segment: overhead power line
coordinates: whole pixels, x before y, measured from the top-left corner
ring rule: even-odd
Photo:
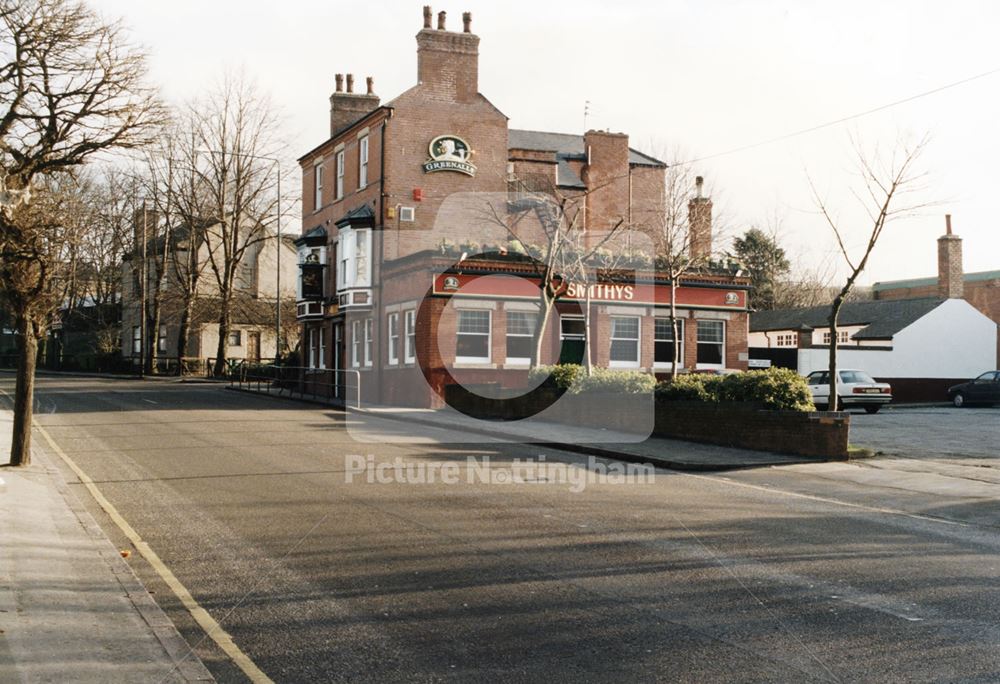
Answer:
[[[957,81],[864,111],[827,122],[757,142],[697,158],[674,164],[674,166],[682,166],[704,161],[744,151],[771,144],[840,124],[891,108],[993,75],[1000,73],[1000,68],[996,68],[989,71]]]

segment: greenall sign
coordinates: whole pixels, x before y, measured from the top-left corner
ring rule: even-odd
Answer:
[[[476,168],[470,161],[472,154],[472,150],[466,141],[454,135],[444,135],[434,138],[429,144],[429,159],[422,165],[425,173],[444,171],[452,171],[474,176],[476,172]]]

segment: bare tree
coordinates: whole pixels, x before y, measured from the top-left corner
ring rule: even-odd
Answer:
[[[853,257],[848,245],[849,235],[823,198],[810,177],[809,184],[817,207],[834,234],[839,250],[849,270],[846,281],[837,291],[832,302],[828,319],[830,327],[829,368],[830,386],[829,411],[839,410],[837,354],[838,346],[838,319],[842,307],[854,290],[857,279],[864,270],[887,224],[894,220],[912,215],[929,204],[912,197],[922,189],[925,174],[916,172],[914,167],[929,141],[926,135],[915,143],[898,140],[888,155],[877,146],[869,153],[857,140],[853,140],[860,178],[859,187],[851,189],[851,193],[862,209],[870,225],[859,253]]]
[[[681,333],[677,313],[677,291],[681,280],[690,273],[708,267],[712,256],[710,246],[698,245],[699,238],[692,226],[707,220],[710,232],[713,228],[709,216],[692,216],[690,212],[709,211],[708,207],[699,202],[692,204],[692,199],[702,201],[703,179],[695,174],[690,166],[682,164],[669,166],[666,171],[666,182],[663,208],[653,216],[650,226],[656,257],[657,271],[668,278],[670,285],[670,316],[673,344],[673,355],[671,377],[677,377],[680,361],[679,355],[681,346],[678,342]]]
[[[47,326],[52,304],[45,292],[44,279],[52,275],[56,260],[64,256],[55,244],[62,236],[57,223],[44,211],[30,207],[35,186],[45,193],[53,184],[42,181],[43,177],[74,168],[101,151],[135,147],[146,142],[150,127],[161,115],[154,93],[145,84],[145,56],[127,43],[121,24],[107,23],[83,4],[72,0],[0,0],[0,254],[3,300],[17,321],[19,353],[11,463],[19,466],[29,464],[34,374],[38,343]]]
[[[213,374],[221,375],[225,367],[228,336],[230,331],[233,301],[242,264],[255,258],[260,247],[277,229],[278,203],[276,190],[278,159],[283,146],[278,136],[279,122],[271,102],[252,84],[239,76],[229,76],[215,92],[191,108],[191,119],[200,160],[195,169],[207,201],[203,214],[209,269],[214,276],[219,295],[218,344]],[[249,272],[254,264],[247,263]]]
[[[557,300],[567,296],[573,275],[588,281],[587,273],[595,273],[592,265],[600,251],[625,229],[625,217],[621,217],[606,231],[585,231],[583,223],[586,196],[607,184],[573,195],[563,193],[550,182],[526,183],[513,178],[511,200],[507,202],[505,211],[498,211],[494,204],[489,205],[491,221],[504,228],[513,244],[521,244],[528,252],[525,235],[540,235],[543,244],[535,246],[539,252],[531,255],[535,274],[539,281],[538,303],[539,313],[535,327],[530,367],[534,368],[539,365],[545,333]],[[586,340],[585,344],[589,369],[590,349],[589,322],[585,327]],[[584,285],[586,293],[588,315],[590,288]],[[524,228],[525,224],[530,224],[540,232]]]

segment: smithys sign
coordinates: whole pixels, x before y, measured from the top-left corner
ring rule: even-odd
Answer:
[[[467,142],[457,136],[449,135],[442,135],[433,139],[429,146],[429,159],[422,165],[425,173],[444,171],[453,171],[463,173],[470,176],[474,176],[477,168],[470,162],[472,151]]]

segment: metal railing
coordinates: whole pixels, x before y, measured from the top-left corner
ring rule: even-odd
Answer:
[[[261,364],[239,363],[232,366],[229,373],[229,386],[245,390],[274,396],[305,399],[324,402],[344,407],[350,406],[349,401],[353,399],[353,408],[361,408],[361,374],[358,370],[348,369],[327,369],[271,364]]]

